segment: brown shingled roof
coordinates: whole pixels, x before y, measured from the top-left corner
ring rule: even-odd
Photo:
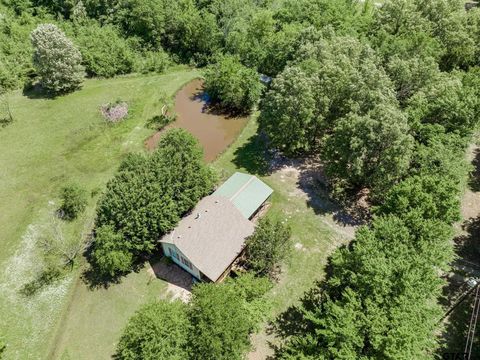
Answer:
[[[170,233],[165,235],[160,241],[174,244],[201,272],[213,281],[217,280],[241,252],[246,238],[254,232],[254,225],[242,215],[240,211],[226,197],[210,195],[200,201],[190,214],[183,218],[175,229]]]

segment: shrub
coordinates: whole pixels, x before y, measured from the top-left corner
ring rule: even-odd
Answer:
[[[131,269],[133,260],[132,255],[128,250],[128,248],[124,248],[123,236],[119,233],[116,233],[112,226],[104,226],[96,229],[95,239],[93,244],[92,259],[94,266],[101,274],[112,277],[118,274],[124,273]]]
[[[61,214],[63,218],[67,220],[71,220],[75,219],[78,215],[84,211],[87,205],[87,193],[84,189],[77,185],[70,185],[63,187],[61,195],[62,203],[60,209]]]
[[[89,21],[86,25],[76,28],[76,42],[79,46],[87,73],[92,76],[113,77],[114,75],[131,73],[134,69],[135,63],[135,54],[130,47],[127,41],[120,37],[115,27],[110,25],[100,26],[96,21]]]
[[[66,35],[53,24],[41,24],[31,34],[31,39],[34,50],[33,62],[39,76],[42,87],[46,90],[55,94],[70,92],[80,87],[84,76],[84,67],[81,65],[82,59],[80,52]]]
[[[152,72],[157,73],[162,73],[171,65],[171,60],[167,53],[162,50],[156,51],[147,51],[142,54],[138,56],[136,67],[137,71],[144,73],[148,73]]]
[[[101,106],[100,110],[105,120],[112,123],[116,123],[124,119],[128,114],[128,103],[118,100],[116,102],[112,103],[105,104]]]
[[[217,63],[209,67],[205,74],[205,88],[212,101],[227,110],[234,112],[249,113],[258,101],[260,97],[262,89],[262,85],[259,79],[259,76],[255,70],[243,66],[237,58],[232,56],[223,56]]]
[[[115,358],[121,360],[154,360],[158,359],[171,360],[180,360],[187,359],[187,348],[188,344],[187,340],[190,327],[185,304],[178,301],[172,302],[164,300],[145,305],[130,318],[117,346],[117,352]]]
[[[261,220],[253,235],[247,239],[246,252],[248,266],[254,270],[258,275],[268,275],[272,277],[278,273],[281,262],[286,258],[291,248],[290,238],[291,236],[291,228],[280,221],[272,221],[267,218]]]

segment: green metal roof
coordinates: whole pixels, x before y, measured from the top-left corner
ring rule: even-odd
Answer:
[[[222,196],[230,199],[235,206],[247,219],[251,217],[273,192],[273,190],[263,182],[253,175],[245,174],[237,172],[233,175],[215,191],[213,195]]]

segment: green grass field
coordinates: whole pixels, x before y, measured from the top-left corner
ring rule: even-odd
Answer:
[[[6,359],[109,359],[113,353],[120,334],[127,320],[141,304],[155,298],[168,296],[165,282],[154,278],[147,272],[147,267],[122,279],[121,284],[113,284],[106,289],[90,289],[79,277],[81,268],[76,270],[59,282],[46,288],[34,297],[26,299],[18,294],[19,288],[35,274],[39,257],[35,245],[53,211],[58,205],[58,190],[65,182],[77,181],[90,191],[102,188],[113,173],[124,153],[142,150],[143,141],[152,131],[145,128],[145,121],[158,111],[158,98],[161,93],[171,95],[184,83],[197,76],[199,72],[183,70],[160,76],[119,78],[111,80],[89,80],[81,91],[55,100],[29,99],[18,92],[10,97],[15,122],[0,132],[0,162],[2,171],[0,179],[0,204],[1,268],[5,269],[0,278],[0,310],[2,317],[0,325],[8,344]],[[298,166],[286,166],[274,171],[266,171],[267,163],[263,146],[257,138],[257,123],[253,117],[230,148],[212,164],[222,179],[238,170],[256,174],[274,189],[268,216],[288,221],[292,228],[294,247],[279,282],[269,294],[272,306],[268,319],[273,319],[295,302],[323,275],[328,255],[340,244],[351,238],[352,228],[343,228],[334,222],[328,199],[314,198],[300,184],[305,171]],[[113,126],[107,126],[99,116],[98,107],[103,103],[117,99],[126,100],[131,106],[131,117],[123,123]],[[97,196],[92,196],[86,215],[66,227],[67,236],[79,236],[91,226]],[[262,360],[270,351],[266,342],[274,340],[263,331],[253,337],[257,350],[253,358]]]
[[[0,131],[0,333],[7,343],[6,359],[45,359],[57,328],[60,316],[71,293],[78,271],[73,271],[69,276],[28,298],[19,294],[20,288],[35,277],[41,265],[37,242],[48,227],[52,214],[58,207],[59,189],[68,182],[78,182],[90,192],[98,192],[112,175],[124,154],[142,149],[144,139],[154,131],[145,127],[146,121],[160,110],[162,93],[171,96],[185,83],[198,76],[198,71],[175,69],[164,75],[120,77],[108,80],[87,80],[80,91],[54,99],[27,97],[20,92],[10,93],[9,98],[14,122]],[[116,125],[106,124],[99,112],[100,105],[118,99],[126,101],[130,106],[128,119]],[[91,225],[97,196],[92,196],[89,207],[83,217],[65,226],[64,233],[66,237],[80,237]],[[126,304],[122,309],[135,309],[140,300],[128,304],[128,289],[137,285],[128,286],[128,281],[120,298],[125,297]]]

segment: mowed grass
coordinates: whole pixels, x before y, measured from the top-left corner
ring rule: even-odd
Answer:
[[[0,131],[0,333],[7,343],[6,359],[43,359],[47,357],[49,347],[58,326],[60,315],[77,276],[77,271],[29,298],[19,294],[20,287],[33,279],[38,272],[41,264],[37,243],[51,221],[53,212],[58,208],[60,187],[72,181],[81,184],[89,193],[98,194],[115,171],[122,157],[127,153],[142,150],[144,141],[153,131],[145,127],[146,120],[159,112],[162,105],[159,101],[165,94],[170,96],[185,83],[198,76],[197,70],[177,69],[164,75],[132,76],[106,80],[87,80],[82,89],[74,93],[54,99],[28,97],[19,92],[10,94],[9,99],[14,122]],[[126,101],[129,105],[130,116],[124,122],[114,125],[105,123],[99,112],[100,105],[117,100]],[[92,195],[86,213],[77,221],[64,225],[65,237],[82,236],[91,227],[97,195]],[[128,281],[119,288],[117,298],[125,297],[125,317],[128,313],[128,306],[133,311],[142,300],[128,301],[128,293],[132,298],[146,291],[146,285],[140,289],[138,285],[144,283],[147,274],[139,273],[130,286]],[[154,293],[163,286],[159,284],[151,287]],[[112,326],[116,326],[113,319],[107,318]],[[84,332],[94,332],[93,325]]]
[[[168,297],[166,282],[153,277],[147,270],[148,264],[141,271],[132,273],[122,279],[121,283],[112,285],[107,288],[91,289],[79,278],[71,297],[71,301],[61,322],[55,341],[51,346],[49,359],[110,359],[114,352],[119,339],[127,321],[141,305],[159,298]]]

